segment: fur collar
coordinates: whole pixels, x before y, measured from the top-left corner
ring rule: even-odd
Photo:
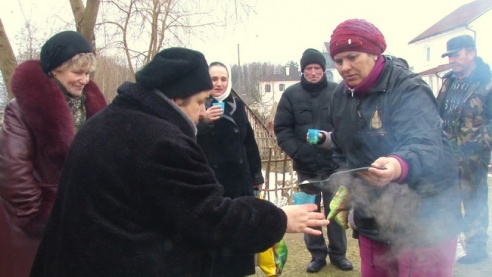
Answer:
[[[40,62],[35,60],[31,60],[18,65],[12,75],[11,82],[11,88],[17,102],[27,123],[27,127],[32,132],[36,145],[54,159],[63,162],[67,150],[75,134],[75,127],[71,112],[64,95],[62,91],[42,70]],[[85,105],[88,118],[95,114],[99,110],[106,106],[106,100],[97,86],[92,80],[84,88],[86,95]]]
[[[166,121],[180,129],[183,133],[192,138],[195,139],[196,133],[196,127],[186,114],[179,109],[176,105],[169,100],[162,97],[158,94],[151,91],[138,84],[130,82],[125,82],[117,89],[118,95],[113,102],[116,104],[121,103],[126,99],[131,101],[131,106],[141,110],[150,115],[157,117]]]

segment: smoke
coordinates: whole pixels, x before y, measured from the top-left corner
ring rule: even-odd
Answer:
[[[421,220],[420,216],[427,218],[426,214],[433,212],[436,207],[423,207],[421,191],[417,192],[406,184],[391,183],[381,188],[372,186],[362,179],[350,174],[333,174],[323,189],[335,195],[339,186],[343,185],[348,188],[352,206],[356,208],[356,213],[364,218],[370,219],[374,219],[375,225],[380,237],[391,244],[393,250],[398,251],[403,247],[412,247],[424,244],[438,238],[439,230],[443,226],[438,226],[427,219]]]

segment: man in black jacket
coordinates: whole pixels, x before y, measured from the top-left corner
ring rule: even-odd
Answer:
[[[304,180],[321,179],[327,179],[338,167],[332,156],[331,150],[323,148],[318,145],[309,144],[306,140],[307,130],[311,128],[318,129],[328,133],[332,128],[329,122],[329,105],[333,91],[337,84],[333,82],[328,82],[325,74],[326,58],[316,49],[306,49],[301,58],[301,81],[285,90],[278,105],[274,123],[274,129],[279,145],[294,161],[294,168],[297,172],[299,184]],[[342,270],[352,270],[353,266],[346,257],[347,244],[345,230],[335,222],[331,222],[327,230],[329,243],[327,247],[323,236],[317,236],[305,235],[305,243],[312,256],[312,260],[307,267],[307,272],[318,272],[326,263],[326,257],[329,256],[331,263]],[[331,192],[324,192],[316,196],[316,205],[320,206],[322,196],[326,215],[330,213],[329,204],[333,196]]]

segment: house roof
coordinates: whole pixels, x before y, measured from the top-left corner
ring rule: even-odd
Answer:
[[[259,81],[262,82],[267,82],[286,81],[300,81],[300,76],[297,74],[292,74],[288,75],[282,74],[272,74]]]
[[[433,68],[423,71],[417,74],[422,75],[432,75],[437,74],[448,70],[452,67],[451,66],[448,62],[447,64],[443,64]]]
[[[467,26],[470,23],[492,8],[492,0],[476,0],[460,7],[436,23],[419,35],[410,41],[408,44],[411,44],[425,39],[430,37],[450,31],[458,28]]]

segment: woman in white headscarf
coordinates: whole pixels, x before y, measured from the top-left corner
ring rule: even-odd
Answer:
[[[206,103],[206,113],[199,123],[198,128],[197,140],[204,152],[219,182],[224,188],[224,196],[232,198],[243,196],[253,196],[255,190],[260,189],[264,182],[261,170],[261,160],[254,134],[246,113],[244,101],[231,95],[231,87],[230,72],[226,65],[219,62],[210,63],[209,70],[213,85],[210,99]],[[231,276],[230,272],[236,272],[237,276],[245,276],[255,273],[254,256],[250,254],[245,255],[226,253],[217,253],[209,258],[213,258],[212,268],[213,276]]]

